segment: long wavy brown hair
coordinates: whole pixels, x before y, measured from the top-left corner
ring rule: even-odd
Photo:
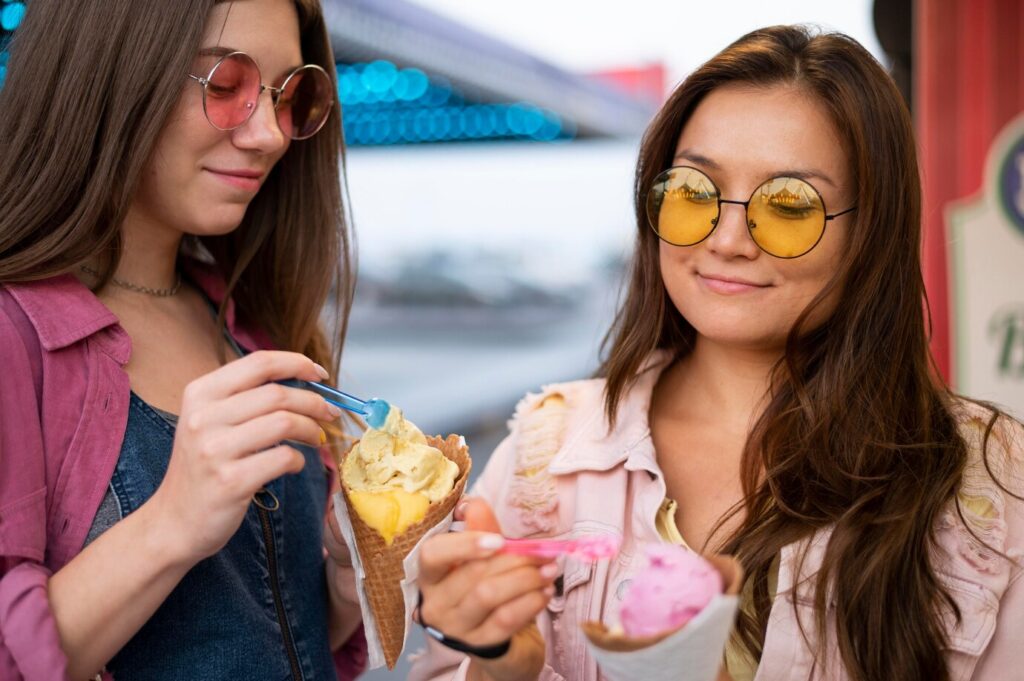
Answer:
[[[121,254],[121,225],[160,134],[184,87],[211,9],[219,0],[31,0],[24,22],[10,44],[9,72],[0,99],[0,283],[39,280],[72,271],[88,259],[103,263],[98,289],[108,282]],[[338,101],[328,121],[316,137],[291,144],[249,207],[239,227],[227,235],[183,240],[183,248],[211,254],[241,318],[266,332],[277,347],[307,354],[337,375],[354,285],[352,243],[342,199],[343,142]],[[319,0],[296,0],[304,61],[322,66],[334,79],[335,67]],[[328,334],[320,323],[326,302],[332,327]],[[217,320],[223,326],[227,297]]]
[[[768,585],[771,566],[783,547],[830,526],[834,529],[814,585],[815,625],[822,647],[826,639],[826,613],[833,619],[841,660],[853,680],[949,679],[943,653],[947,640],[941,621],[944,612],[961,615],[930,564],[937,517],[956,492],[968,454],[950,409],[953,398],[931,362],[925,290],[919,261],[921,194],[911,117],[891,77],[861,45],[843,34],[821,34],[800,26],[778,26],[750,32],[700,67],[677,88],[645,132],[635,178],[636,248],[625,299],[605,343],[606,410],[610,422],[645,358],[658,347],[684,358],[693,348],[696,331],[671,303],[661,278],[657,238],[645,220],[645,195],[657,174],[670,166],[682,129],[704,95],[728,83],[795,86],[817,98],[829,111],[850,162],[857,206],[843,258],[832,279],[796,321],[773,373],[768,404],[748,436],[741,465],[744,500],[717,524],[743,512],[741,527],[714,549],[736,554],[744,565],[753,608],[740,614],[736,633],[755,660],[761,657],[772,603]],[[837,290],[836,311],[822,324],[809,324],[813,310]]]

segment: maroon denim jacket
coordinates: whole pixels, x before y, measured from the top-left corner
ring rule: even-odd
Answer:
[[[6,681],[67,679],[66,661],[47,596],[48,579],[80,551],[108,485],[119,454],[126,425],[130,390],[128,377],[123,368],[131,354],[131,341],[114,314],[74,277],[65,275],[33,283],[0,285],[0,678]],[[338,679],[354,679],[365,666],[365,643],[361,628],[335,656]],[[244,347],[271,348],[265,335],[236,323],[234,305],[228,300],[227,321],[230,332]],[[194,263],[188,265],[189,275],[215,303],[223,299],[223,282],[209,269]]]

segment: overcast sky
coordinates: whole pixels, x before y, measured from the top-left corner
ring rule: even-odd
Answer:
[[[681,79],[695,67],[747,31],[768,25],[784,23],[812,23],[847,33],[858,40],[881,60],[884,56],[875,36],[871,15],[872,2],[867,0],[713,0],[706,2],[687,0],[631,0],[627,1],[561,0],[519,0],[513,3],[482,0],[412,0],[421,5],[518,46],[550,61],[574,71],[587,71],[661,61],[667,66],[670,85]]]

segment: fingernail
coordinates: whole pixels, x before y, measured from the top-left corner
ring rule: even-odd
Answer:
[[[456,515],[460,515],[464,513],[469,501],[468,499],[464,499],[459,501],[456,507]]]
[[[321,428],[320,431],[320,443],[324,445],[327,441],[327,435],[323,428]]]
[[[505,541],[501,535],[493,534],[484,534],[478,541],[479,548],[487,550],[494,550],[499,549],[504,545]]]
[[[328,371],[322,366],[320,364],[314,363],[314,366],[317,372],[321,377],[321,378],[326,380],[330,375]]]
[[[543,589],[543,594],[549,598],[553,596],[555,592],[555,589],[553,585],[549,585]]]
[[[554,577],[558,574],[559,570],[557,563],[549,563],[542,566],[539,571],[542,577],[546,579],[550,579]]]
[[[329,413],[335,418],[339,417],[341,414],[341,409],[334,405],[330,403],[325,401],[326,406]]]

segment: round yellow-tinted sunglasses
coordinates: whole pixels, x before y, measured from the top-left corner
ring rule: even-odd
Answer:
[[[686,165],[668,168],[657,176],[647,195],[646,207],[649,224],[660,239],[675,246],[693,246],[708,238],[714,231],[719,221],[722,204],[736,204],[744,207],[747,227],[752,239],[762,251],[779,258],[796,258],[812,250],[822,238],[828,221],[855,210],[856,205],[835,214],[828,214],[821,194],[807,180],[791,177],[776,177],[768,180],[755,189],[747,201],[724,200],[715,183],[700,170]]]

